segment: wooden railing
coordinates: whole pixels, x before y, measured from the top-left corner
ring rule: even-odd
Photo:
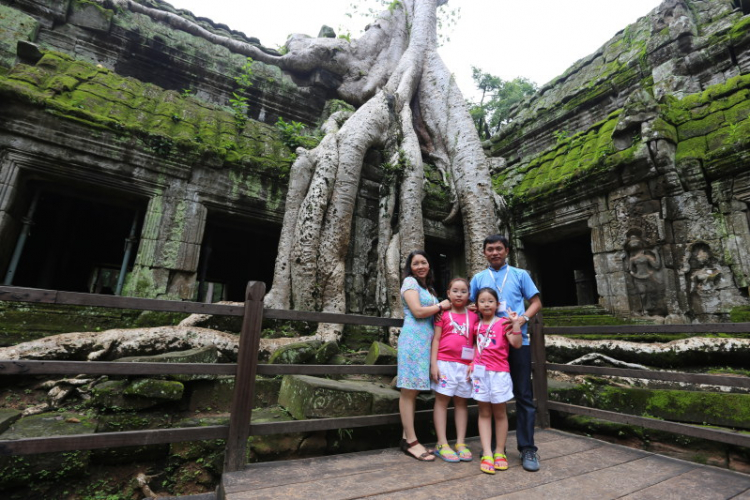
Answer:
[[[402,326],[402,320],[365,316],[264,309],[265,284],[258,282],[249,282],[244,307],[237,306],[123,297],[0,286],[0,300],[69,305],[236,316],[243,316],[237,363],[226,364],[172,363],[128,363],[93,361],[0,360],[0,375],[75,375],[79,374],[130,375],[206,374],[236,376],[229,425],[99,433],[95,434],[0,440],[0,455],[17,455],[126,446],[137,446],[201,440],[226,439],[224,472],[241,470],[245,463],[248,436],[315,431],[401,423],[399,413],[349,417],[251,424],[256,375],[274,375],[293,374],[326,375],[365,374],[396,375],[396,365],[369,366],[365,365],[334,366],[330,365],[271,365],[257,363],[262,318],[284,320],[392,327]],[[750,324],[734,324],[543,328],[540,314],[530,324],[533,384],[537,407],[537,423],[544,428],[550,427],[549,410],[593,417],[750,447],[750,436],[730,432],[589,408],[547,400],[547,370],[571,373],[582,373],[750,387],[750,379],[723,376],[551,364],[546,362],[544,337],[549,334],[622,333],[749,332]],[[417,420],[431,419],[431,409],[417,412]]]
[[[750,447],[750,435],[701,426],[680,423],[592,408],[549,400],[546,388],[541,389],[541,384],[546,385],[547,371],[551,370],[574,374],[585,374],[677,382],[732,387],[750,388],[750,378],[669,371],[612,368],[546,363],[544,343],[546,335],[597,334],[607,335],[685,333],[750,333],[750,323],[730,323],[675,325],[643,325],[567,327],[541,327],[541,320],[535,329],[543,335],[532,336],[533,351],[536,360],[544,360],[544,363],[535,362],[534,377],[540,381],[539,387],[535,384],[535,394],[544,395],[537,400],[537,422],[543,427],[549,427],[549,410],[571,414],[588,416],[615,422],[747,447]]]

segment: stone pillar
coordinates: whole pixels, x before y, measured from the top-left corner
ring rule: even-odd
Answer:
[[[154,196],[149,202],[142,229],[137,256],[133,271],[128,277],[122,295],[144,297],[190,300],[194,296],[201,243],[205,228],[207,209],[181,187],[169,187],[164,193]]]
[[[12,205],[17,195],[18,188],[17,188],[19,168],[16,162],[8,152],[2,152],[0,155],[0,243],[0,272],[5,273],[16,243],[19,228],[21,223],[10,211]]]

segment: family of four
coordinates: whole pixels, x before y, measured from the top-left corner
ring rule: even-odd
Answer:
[[[515,397],[517,426],[516,437],[523,468],[529,471],[538,471],[539,463],[534,437],[535,410],[531,382],[531,355],[526,323],[541,310],[539,291],[526,271],[507,265],[509,242],[505,236],[493,235],[486,238],[483,244],[483,252],[489,264],[488,269],[476,274],[470,282],[463,278],[454,278],[447,287],[448,300],[438,301],[433,288],[433,275],[426,253],[420,249],[410,253],[406,260],[401,294],[404,307],[404,324],[399,338],[397,387],[401,390],[399,403],[403,432],[400,448],[405,454],[422,461],[433,461],[438,457],[449,462],[471,461],[473,456],[465,441],[468,418],[467,400],[472,397],[479,405],[478,427],[482,449],[480,469],[489,475],[508,468],[505,446],[508,429],[505,403]],[[428,450],[417,441],[414,425],[415,405],[418,392],[431,389],[435,392],[434,421],[437,438],[436,450]],[[454,416],[457,440],[454,449],[448,444],[446,436],[447,408],[452,397],[455,409]]]

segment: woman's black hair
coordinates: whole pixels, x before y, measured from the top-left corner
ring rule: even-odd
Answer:
[[[423,250],[413,250],[407,257],[405,265],[402,274],[402,280],[410,276],[415,278],[420,285],[421,286],[429,291],[433,295],[437,295],[433,287],[434,281],[434,276],[431,261],[427,253]],[[422,255],[428,262],[430,268],[424,280],[423,280],[413,275],[411,267],[412,261],[416,255]]]
[[[479,289],[476,296],[477,302],[478,300],[480,295],[485,292],[490,293],[495,299],[495,300],[499,302],[499,298],[497,293],[495,289],[491,287],[484,287],[480,289]]]

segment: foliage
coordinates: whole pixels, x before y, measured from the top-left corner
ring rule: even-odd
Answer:
[[[488,139],[497,132],[502,125],[510,121],[510,111],[518,103],[527,96],[534,94],[538,89],[536,83],[524,77],[520,77],[507,81],[483,71],[479,68],[472,66],[472,77],[477,88],[482,92],[479,102],[470,103],[470,113],[481,138]]]
[[[238,87],[237,91],[232,92],[232,97],[228,100],[233,111],[236,126],[238,130],[242,130],[247,122],[247,114],[248,106],[246,93],[249,87],[253,85],[251,80],[253,73],[252,66],[253,60],[249,56],[240,70],[239,75],[234,78],[235,82]]]
[[[307,129],[305,125],[299,122],[293,120],[289,123],[279,117],[276,123],[276,127],[281,133],[283,143],[293,151],[298,147],[303,147],[307,149],[312,149],[321,141],[318,136],[306,133]]]

